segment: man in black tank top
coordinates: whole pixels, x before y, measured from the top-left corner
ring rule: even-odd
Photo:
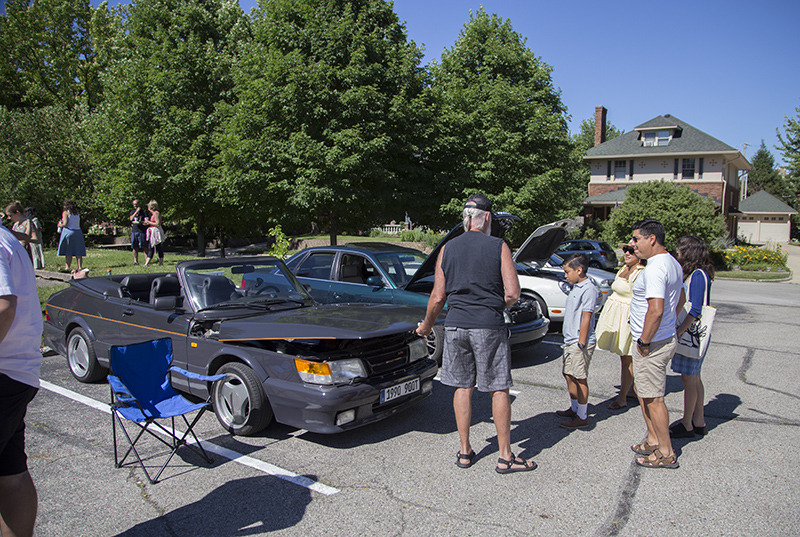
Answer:
[[[450,241],[440,252],[436,267],[434,288],[430,296],[425,319],[418,326],[417,333],[423,337],[430,332],[436,319],[447,302],[448,310],[445,322],[445,338],[441,382],[456,388],[453,405],[461,444],[456,463],[459,467],[467,468],[472,465],[475,455],[470,442],[471,398],[476,384],[479,391],[491,393],[493,417],[497,432],[499,455],[496,471],[502,474],[533,470],[537,466],[535,462],[518,458],[512,453],[510,443],[510,429],[511,415],[509,389],[512,385],[508,334],[503,315],[504,308],[512,305],[519,299],[520,287],[509,247],[502,239],[490,236],[492,216],[492,203],[485,195],[478,193],[467,199],[463,213],[464,234]]]

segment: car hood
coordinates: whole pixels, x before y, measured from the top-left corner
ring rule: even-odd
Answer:
[[[362,339],[380,337],[414,330],[426,312],[422,307],[382,304],[331,304],[283,311],[224,321],[219,326],[219,341],[298,339]]]
[[[538,227],[531,235],[530,235],[519,249],[514,253],[513,258],[515,262],[522,263],[536,262],[541,267],[547,262],[558,246],[564,239],[572,228],[577,227],[578,223],[574,220],[569,219],[565,219]]]
[[[464,232],[463,224],[459,223],[441,240],[427,258],[420,266],[403,288],[409,288],[416,282],[425,278],[434,276],[436,264],[440,252],[446,243],[463,234]],[[503,212],[493,212],[491,236],[503,238],[507,232],[520,218],[509,213]]]

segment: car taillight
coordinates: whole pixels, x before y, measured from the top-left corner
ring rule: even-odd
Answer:
[[[606,252],[601,251],[600,254],[602,257],[607,258],[607,256]]]

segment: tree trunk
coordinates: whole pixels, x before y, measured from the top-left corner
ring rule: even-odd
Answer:
[[[204,213],[200,212],[198,215],[196,224],[197,226],[197,248],[199,257],[205,257],[206,253],[205,233]]]
[[[338,219],[335,213],[331,213],[329,220],[330,246],[337,246],[338,223]]]
[[[226,256],[225,245],[225,240],[224,231],[220,226],[219,231],[218,240],[220,247],[220,256],[223,258],[227,257]]]

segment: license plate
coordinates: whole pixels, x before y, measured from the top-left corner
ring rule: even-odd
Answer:
[[[384,403],[403,396],[420,391],[420,379],[417,378],[412,380],[381,390],[381,398],[380,402]]]

